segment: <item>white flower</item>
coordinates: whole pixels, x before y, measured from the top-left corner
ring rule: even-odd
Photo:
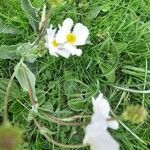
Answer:
[[[77,48],[76,47],[76,46],[81,45],[85,45],[89,34],[89,31],[87,27],[80,23],[77,23],[74,27],[73,29],[73,20],[69,18],[68,18],[66,19],[65,19],[62,25],[63,26],[60,26],[58,31],[56,35],[56,41],[59,43],[64,45],[63,47],[69,51],[72,55],[75,55],[80,56],[82,54],[82,50]]]
[[[85,132],[86,132],[85,135],[83,142],[83,144],[89,144],[91,149],[92,150],[119,150],[119,144],[115,141],[107,130],[108,127],[116,130],[117,128],[118,130],[119,125],[117,121],[107,121],[109,120],[106,120],[110,118],[109,114],[110,110],[110,106],[107,100],[105,98],[104,100],[103,94],[99,94],[99,95],[95,100],[94,98],[92,99],[93,107],[94,114],[92,116],[91,123],[86,127]]]
[[[60,55],[66,58],[68,58],[70,56],[70,52],[63,48],[63,45],[59,44],[55,39],[56,31],[56,29],[52,29],[52,25],[51,24],[50,28],[47,29],[47,33],[45,37],[46,42],[45,45],[49,50],[50,55],[57,57]]]

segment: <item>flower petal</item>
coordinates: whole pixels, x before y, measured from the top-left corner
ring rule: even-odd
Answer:
[[[64,26],[70,29],[70,31],[73,25],[73,20],[71,18],[67,18],[63,21],[62,26]]]
[[[45,44],[47,48],[51,45],[51,43],[54,39],[55,37],[56,29],[52,29],[52,24],[49,29],[48,27],[47,30],[47,34],[45,35],[45,39],[46,43]]]
[[[75,46],[68,44],[64,44],[64,48],[68,50],[72,55],[80,56],[82,54],[82,50],[81,49],[77,49]]]
[[[58,43],[62,43],[61,44],[66,42],[66,38],[67,34],[69,34],[71,31],[73,24],[73,23],[72,19],[68,18],[64,20],[62,27],[59,27],[59,29],[56,35],[56,38],[55,38]]]
[[[45,42],[45,45],[48,49],[49,50],[49,54],[53,56],[58,57],[58,54],[57,56],[56,51],[59,49],[54,47],[53,48],[52,44],[47,42],[46,44]]]
[[[45,43],[45,47],[48,48],[48,44],[49,46],[48,41],[48,36],[46,34],[45,37],[44,37],[46,42]]]
[[[57,55],[56,50],[52,49],[49,49],[49,54],[53,56],[58,57],[58,53]]]
[[[49,29],[48,27],[47,30],[47,34],[45,36],[45,42],[46,40],[45,45],[48,49],[49,50],[49,54],[53,56],[58,57],[58,53],[57,55],[56,52],[58,49],[58,47],[54,47],[52,44],[52,42],[53,42],[55,37],[56,29],[52,29],[52,24]]]
[[[56,31],[56,29],[52,29],[52,25],[50,25],[50,28],[47,28],[47,36],[50,37],[54,38]]]
[[[103,96],[103,94],[99,94],[99,95],[95,100],[93,99],[92,101],[93,105],[93,109],[94,113],[98,113],[101,114],[106,120],[109,116],[110,106],[108,102]]]
[[[69,58],[70,54],[70,52],[68,50],[64,49],[59,49],[56,53],[62,56],[62,57]]]
[[[73,31],[73,33],[76,37],[76,41],[74,45],[85,45],[87,39],[89,35],[89,31],[87,27],[80,23],[77,23],[74,28]]]
[[[119,128],[119,123],[115,120],[111,121],[108,121],[108,127],[113,129],[116,130]]]

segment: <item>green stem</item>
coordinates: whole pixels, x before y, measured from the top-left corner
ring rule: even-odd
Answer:
[[[108,121],[112,121],[116,120],[117,121],[121,121],[122,119],[122,115],[118,116],[114,116],[106,120]]]
[[[43,117],[42,118],[46,119],[44,118],[49,118],[47,119],[54,123],[61,125],[68,126],[81,126],[85,124],[81,122],[66,122],[64,121],[60,118],[54,116],[47,112],[43,112],[42,115],[43,113]]]
[[[48,9],[47,12],[44,22],[42,23],[43,25],[39,32],[38,31],[37,37],[33,43],[33,45],[38,45],[39,43],[39,42],[43,36],[44,33],[48,24],[50,16],[50,9]]]
[[[20,65],[23,61],[24,58],[21,58],[18,64],[14,70],[14,71],[8,83],[8,85],[6,89],[6,93],[4,99],[4,105],[3,120],[4,123],[10,122],[8,120],[8,110],[7,112],[8,106],[8,101],[10,92],[10,88],[12,84],[12,82],[18,69]]]

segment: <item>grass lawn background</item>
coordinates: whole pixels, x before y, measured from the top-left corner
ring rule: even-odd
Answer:
[[[135,93],[121,90],[114,87],[117,86],[134,89],[141,91],[146,89],[150,89],[150,0],[144,0],[82,0],[78,1],[70,0],[64,5],[59,4],[60,6],[55,8],[50,17],[50,21],[55,27],[65,19],[65,18],[70,17],[76,22],[81,22],[89,28],[90,32],[90,40],[91,44],[82,47],[83,53],[81,57],[71,57],[67,59],[61,57],[57,58],[51,56],[47,53],[44,57],[38,59],[32,64],[28,63],[28,65],[37,78],[36,83],[37,96],[40,101],[41,107],[45,109],[49,109],[53,114],[61,118],[76,115],[88,115],[92,113],[91,97],[98,93],[99,90],[103,92],[105,96],[110,102],[112,109],[115,114],[120,114],[129,104],[143,104],[148,109],[150,105],[150,94]],[[34,41],[35,37],[36,36],[28,22],[27,16],[21,8],[20,0],[0,0],[0,45],[12,45],[29,41]],[[24,131],[24,135],[25,143],[23,144],[21,149],[32,150],[64,150],[61,148],[57,147],[46,141],[37,129],[32,121],[31,122],[27,121],[29,105],[27,94],[22,91],[19,84],[17,90],[11,91],[18,96],[9,103],[9,113],[10,119],[15,125],[19,125]],[[53,136],[54,139],[62,143],[76,144],[81,143],[84,135],[83,128],[79,127],[60,126],[56,124],[42,120],[42,122],[52,131],[56,133]],[[118,131],[111,131],[113,137],[121,144],[121,150],[148,150],[148,147],[143,144],[121,125]],[[0,59],[0,120],[2,120],[3,92],[8,81],[12,73],[17,60],[4,60]],[[148,116],[147,121],[143,124],[136,125],[126,122],[126,125],[143,140],[147,142],[150,141],[150,121]],[[81,106],[80,110],[73,109],[68,102],[73,99],[86,100],[85,105]],[[32,0],[33,7],[42,8],[45,0]],[[89,148],[84,148],[85,150]]]

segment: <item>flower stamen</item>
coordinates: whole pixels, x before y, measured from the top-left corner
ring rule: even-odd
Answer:
[[[68,43],[73,44],[76,42],[76,37],[73,33],[69,33],[68,35],[67,33],[66,39]]]
[[[58,47],[58,44],[56,40],[54,40],[50,43],[54,46],[52,47]]]

